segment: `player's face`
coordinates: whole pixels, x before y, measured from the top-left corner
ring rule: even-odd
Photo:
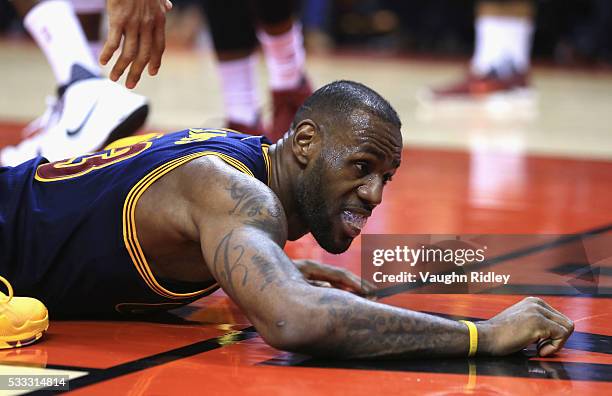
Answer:
[[[311,232],[321,247],[332,253],[341,253],[347,250],[354,238],[361,232],[373,210],[382,200],[383,189],[400,164],[402,143],[400,130],[387,123],[381,122],[378,118],[360,113],[358,118],[351,123],[351,129],[343,133],[334,134],[334,138],[330,139],[312,165],[307,167],[304,174],[304,181],[300,186],[298,193],[302,215],[306,220]]]

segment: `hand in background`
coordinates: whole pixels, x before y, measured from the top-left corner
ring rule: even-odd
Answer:
[[[165,14],[172,9],[172,3],[168,0],[107,0],[107,8],[109,23],[109,33],[100,57],[100,63],[106,65],[120,46],[122,37],[123,41],[120,55],[112,69],[110,76],[110,80],[117,81],[130,65],[130,69],[126,81],[126,88],[134,88],[137,84],[145,67],[148,63],[148,73],[152,76],[156,75],[161,65],[161,60],[165,47]]]

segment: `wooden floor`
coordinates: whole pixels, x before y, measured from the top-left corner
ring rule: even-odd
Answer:
[[[612,237],[612,76],[539,69],[535,73],[539,96],[536,113],[512,115],[477,106],[460,110],[420,109],[413,97],[419,85],[449,79],[460,73],[460,65],[411,63],[405,60],[362,60],[333,57],[312,60],[311,73],[318,84],[335,78],[353,78],[371,82],[398,106],[405,125],[406,144],[401,167],[367,226],[365,233],[406,234],[412,233],[477,234],[553,234],[582,233],[586,236]],[[149,322],[53,321],[44,341],[26,348],[0,352],[0,373],[68,373],[73,394],[118,394],[141,395],[191,394],[263,395],[486,394],[546,394],[599,395],[612,394],[612,298],[606,297],[547,296],[547,301],[576,321],[576,331],[559,355],[541,360],[530,349],[507,359],[457,359],[386,362],[334,362],[281,352],[265,345],[248,321],[221,291],[190,305]],[[151,127],[168,131],[202,124],[206,119],[222,120],[219,99],[205,87],[198,93],[191,92],[187,77],[200,81],[201,73],[213,73],[207,56],[171,52],[158,80],[146,79],[141,88],[154,102]],[[28,45],[5,42],[0,45],[2,75],[0,105],[0,146],[16,142],[24,122],[42,112],[43,96],[52,89],[51,77],[39,55]],[[516,295],[431,295],[400,293],[381,298],[384,303],[454,318],[486,319],[523,297]],[[344,255],[334,256],[322,252],[309,237],[286,246],[291,257],[310,257],[360,272],[360,240]],[[609,283],[612,273],[608,267],[599,277]]]

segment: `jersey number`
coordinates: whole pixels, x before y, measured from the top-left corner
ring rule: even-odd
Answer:
[[[163,135],[156,133],[141,136],[131,137],[129,142],[124,142],[130,146],[117,147],[119,144],[114,143],[104,151],[88,155],[41,165],[37,168],[35,177],[37,181],[46,182],[64,180],[81,176],[86,174],[96,169],[100,169],[135,156],[141,153],[152,145],[151,140]]]

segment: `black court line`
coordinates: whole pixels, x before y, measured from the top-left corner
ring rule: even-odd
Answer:
[[[566,263],[551,269],[551,272],[562,275],[568,275],[580,270],[588,266],[588,263]],[[598,272],[598,276],[602,277],[603,276],[612,276],[612,267],[597,267]]]
[[[587,381],[612,382],[612,364],[600,364],[573,362],[552,362],[531,359],[538,356],[533,346],[523,351],[507,357],[499,358],[453,359],[413,359],[381,360],[339,360],[319,359],[297,354],[284,354],[260,364],[265,365],[317,368],[352,369],[361,370],[415,372],[428,373],[497,376],[520,378],[553,379],[561,379],[577,381]],[[565,344],[565,348],[598,353],[612,354],[612,336],[581,332],[574,332]],[[480,318],[451,315],[434,312],[420,311],[429,314],[439,316],[454,320],[465,319],[475,321],[484,319]]]
[[[470,266],[470,271],[477,271],[497,265],[504,262],[537,253],[563,245],[583,238],[587,238],[611,231],[612,231],[612,224],[609,224],[579,233],[562,236],[552,241],[516,250],[484,261]],[[374,295],[380,298],[389,296],[411,290],[420,288],[427,285],[419,279],[413,283],[405,283],[377,290]]]
[[[580,290],[579,290],[572,286],[525,284],[516,284],[514,285],[504,285],[489,289],[482,293],[476,293],[483,295],[489,294],[506,295],[531,295],[535,294],[540,295],[556,296],[593,298],[597,299],[602,298],[612,298],[612,287],[588,286],[580,286]]]
[[[28,395],[40,395],[52,393],[62,393],[71,391],[129,374],[175,361],[213,350],[255,337],[257,334],[253,326],[241,330],[228,333],[218,337],[209,339],[182,347],[114,366],[106,369],[102,369],[94,371],[86,375],[70,381],[68,391],[52,391],[48,389],[43,389],[28,393]]]
[[[262,363],[264,365],[316,368],[325,368],[378,371],[391,371],[445,374],[461,374],[472,377],[480,375],[517,378],[556,379],[578,381],[612,382],[612,365],[569,362],[553,362],[530,359],[535,352],[531,350],[529,354],[518,354],[502,358],[452,359],[423,359],[391,360],[353,360],[337,361],[318,359],[310,359],[301,355],[280,356]]]
[[[70,382],[70,391],[88,386],[153,367],[202,353],[217,349],[221,347],[252,338],[257,336],[255,329],[251,326],[236,333],[232,341],[223,340],[227,335],[207,340],[169,351],[139,359],[134,361],[111,367],[111,368],[93,371],[86,375]],[[582,237],[594,235],[612,230],[612,224],[578,234],[571,235],[556,241],[557,245],[572,241],[579,237]],[[541,246],[535,246],[529,249],[537,249],[526,253],[519,251],[516,257],[520,257],[523,254],[530,254],[534,252],[538,249],[542,250],[552,247],[548,244]],[[29,393],[29,395],[36,395],[49,394],[50,390],[40,390]],[[512,258],[503,256],[493,259],[499,261],[503,259],[507,260]],[[399,292],[393,292],[379,297],[395,294]],[[382,292],[388,289],[383,289],[378,292]],[[587,333],[583,333],[589,336],[594,336]],[[499,262],[496,262],[489,265],[494,265]],[[79,367],[73,367],[78,371]],[[487,263],[491,263],[490,259]],[[82,371],[86,371],[84,367]]]
[[[245,329],[182,347],[104,369],[97,369],[75,366],[47,365],[48,368],[78,371],[89,371],[87,375],[70,381],[70,390],[74,390],[154,367],[237,343],[258,336],[256,329],[252,326]],[[612,381],[612,365],[605,365],[578,363],[544,362],[531,361],[517,365],[517,359],[507,358],[493,360],[485,358],[469,360],[480,362],[484,366],[498,362],[496,372],[492,374],[485,367],[477,373],[481,375],[495,375],[537,378],[552,378],[597,381]],[[283,358],[281,362],[273,359],[260,364],[269,365],[340,368],[355,369],[452,373],[461,374],[466,360],[456,359],[447,359],[440,362],[452,362],[447,364],[431,360],[426,361],[438,367],[448,367],[447,371],[432,371],[431,366],[428,370],[403,362],[388,361],[381,365],[381,361],[346,361],[320,360],[298,355],[292,355],[290,360]],[[601,353],[612,354],[612,336],[579,332],[575,332],[566,343],[565,348]],[[474,321],[484,320],[480,318],[451,315],[437,312],[421,311],[422,312],[455,320],[466,319]],[[65,391],[53,391],[44,389],[28,393],[28,395],[41,395],[60,393]]]

